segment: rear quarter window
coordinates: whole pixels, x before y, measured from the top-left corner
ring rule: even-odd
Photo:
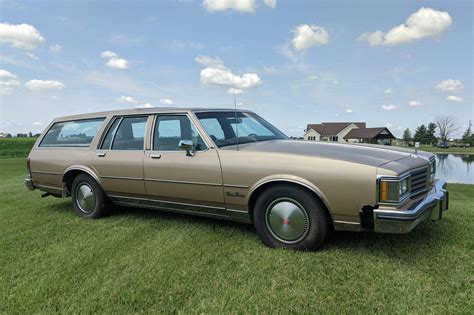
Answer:
[[[94,138],[102,124],[105,118],[95,118],[93,119],[89,119],[59,122],[53,124],[42,140],[39,146],[42,147],[88,147]]]

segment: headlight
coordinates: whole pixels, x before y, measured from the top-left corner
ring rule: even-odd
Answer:
[[[386,179],[382,178],[379,183],[379,201],[383,203],[388,203],[399,204],[405,197],[409,195],[410,189],[410,176],[400,180],[396,179]]]

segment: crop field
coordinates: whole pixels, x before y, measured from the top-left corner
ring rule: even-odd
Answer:
[[[0,313],[90,313],[94,312],[119,313],[153,312],[208,313],[275,313],[452,313],[472,314],[474,310],[474,185],[450,185],[451,197],[450,207],[442,221],[421,223],[412,233],[404,235],[387,235],[368,233],[337,232],[321,252],[299,252],[271,249],[263,246],[251,225],[242,224],[134,208],[116,208],[111,216],[97,220],[80,219],[73,211],[70,199],[42,198],[39,191],[29,192],[24,186],[25,158],[0,158]]]

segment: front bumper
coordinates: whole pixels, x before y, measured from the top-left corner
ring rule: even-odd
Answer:
[[[32,179],[30,177],[26,177],[28,178],[25,178],[25,186],[26,186],[28,190],[35,190],[36,187],[35,186]]]
[[[431,220],[433,221],[440,220],[444,211],[448,209],[449,199],[449,194],[446,182],[437,179],[435,183],[425,198],[408,209],[402,210],[396,210],[380,208],[374,210],[374,231],[380,233],[408,233],[423,220]]]

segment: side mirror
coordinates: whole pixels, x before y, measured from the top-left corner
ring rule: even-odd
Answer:
[[[187,156],[193,156],[194,154],[193,150],[194,146],[193,145],[193,141],[191,140],[180,140],[178,145],[181,150],[185,150]]]

